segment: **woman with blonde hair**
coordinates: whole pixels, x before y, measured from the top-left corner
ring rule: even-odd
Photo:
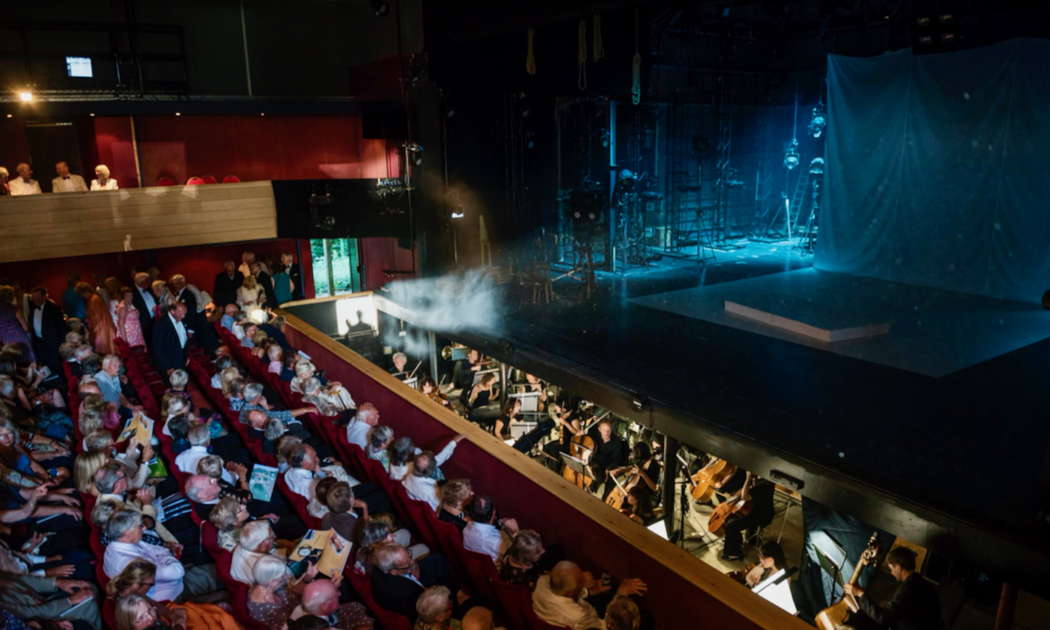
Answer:
[[[227,551],[232,552],[238,544],[238,537],[241,527],[248,521],[250,516],[246,507],[235,496],[227,496],[220,500],[212,510],[209,516],[209,520],[215,527],[217,531],[217,539],[219,546]]]
[[[117,179],[111,177],[111,172],[107,165],[100,164],[95,167],[95,171],[96,178],[91,180],[90,191],[119,190]]]
[[[86,452],[77,456],[74,463],[74,480],[75,486],[80,493],[91,494],[94,487],[94,477],[97,472],[109,459],[108,453],[102,452]]]
[[[263,288],[257,282],[254,276],[249,274],[245,276],[243,283],[237,290],[237,304],[251,319],[253,311],[260,309],[265,302],[265,293]]]
[[[75,290],[85,303],[86,318],[92,344],[96,351],[101,354],[115,354],[115,348],[113,342],[116,336],[116,327],[109,308],[102,296],[86,282],[81,282],[76,285]]]
[[[172,602],[157,603],[146,595],[155,583],[156,566],[147,560],[137,559],[132,561],[106,585],[107,596],[116,599],[116,622],[118,630],[143,630],[159,623],[165,626],[190,630],[235,630],[241,627],[229,613],[214,604],[203,604],[188,602],[179,605]]]
[[[438,519],[453,524],[462,531],[468,523],[468,518],[464,508],[473,495],[471,483],[469,479],[453,479],[448,481],[441,487],[440,492],[441,501],[438,512]]]

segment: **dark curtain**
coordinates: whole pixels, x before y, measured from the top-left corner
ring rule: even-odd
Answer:
[[[872,58],[829,57],[826,200],[816,252],[817,268],[1032,303],[1050,286],[1050,224],[1046,207],[1050,197],[1050,179],[1045,175],[1050,136],[1050,41],[1018,39],[978,49],[932,55],[913,55],[911,51],[899,51]]]

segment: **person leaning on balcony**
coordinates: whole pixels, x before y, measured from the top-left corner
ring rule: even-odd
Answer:
[[[90,191],[116,190],[119,188],[117,180],[110,176],[110,169],[104,164],[99,164],[95,169],[96,179],[91,180]]]
[[[612,598],[601,597],[610,589],[596,581],[590,573],[582,571],[578,565],[569,561],[562,561],[555,565],[549,574],[540,577],[533,592],[532,599],[534,611],[541,620],[553,625],[567,627],[577,630],[588,630],[592,628],[606,628],[606,621],[600,617],[594,604],[608,603],[619,597],[644,594],[647,587],[644,582],[638,579],[624,579],[615,591]]]
[[[88,189],[82,176],[71,173],[67,161],[58,161],[55,165],[55,171],[57,176],[52,180],[52,192],[56,193],[75,192],[86,192]]]
[[[15,179],[8,182],[9,194],[13,196],[22,195],[30,195],[42,193],[39,183],[34,179],[32,179],[32,169],[28,163],[23,162],[18,164],[16,168],[18,175]]]

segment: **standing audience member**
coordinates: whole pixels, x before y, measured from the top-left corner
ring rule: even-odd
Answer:
[[[183,321],[187,311],[186,304],[176,303],[164,308],[161,316],[154,325],[152,343],[150,349],[157,369],[163,375],[167,375],[170,371],[183,368],[186,364],[186,355],[185,350],[189,337],[189,333]]]
[[[29,328],[21,309],[16,302],[16,293],[14,287],[7,285],[0,285],[0,345],[24,343],[27,348],[31,348],[31,339],[28,333]]]
[[[280,262],[285,268],[292,285],[292,300],[300,300],[304,298],[302,290],[302,276],[299,264],[294,261],[294,256],[290,253],[282,253],[280,257]]]
[[[138,313],[142,333],[145,340],[150,343],[152,342],[153,322],[157,309],[157,302],[151,290],[151,280],[149,274],[144,272],[139,272],[134,275],[134,294],[133,303]]]
[[[66,332],[66,328],[60,308],[53,301],[49,299],[47,289],[42,287],[38,287],[32,290],[30,297],[31,303],[29,316],[30,332],[32,336],[32,347],[37,360],[46,364],[56,374],[62,374],[59,346],[63,343]]]
[[[55,171],[57,176],[52,180],[52,193],[78,192],[86,192],[88,189],[82,176],[71,173],[67,162],[60,161],[55,164]]]
[[[273,280],[265,266],[259,261],[251,263],[250,267],[251,273],[259,287],[263,290],[265,297],[265,304],[269,307],[277,306],[273,285]]]
[[[128,287],[121,287],[120,292],[121,298],[116,307],[117,337],[122,339],[131,347],[145,346],[146,345],[138,310],[134,303],[134,290]]]
[[[262,287],[258,284],[257,279],[250,275],[245,277],[243,282],[237,290],[237,303],[241,310],[245,312],[253,321],[257,318],[256,311],[259,311],[265,303],[265,293]]]
[[[32,178],[32,170],[29,164],[24,162],[17,165],[16,170],[18,177],[8,183],[9,192],[11,196],[28,195],[41,194],[42,192],[39,184],[36,180]]]
[[[96,178],[91,181],[90,191],[116,190],[119,188],[117,180],[111,177],[110,170],[105,164],[100,164],[95,167],[95,171]]]
[[[116,328],[111,314],[108,305],[101,295],[86,282],[82,282],[77,284],[77,292],[85,302],[86,317],[92,344],[96,351],[101,354],[112,354],[116,351],[113,342],[116,335]]]
[[[216,275],[214,284],[213,297],[216,306],[225,309],[228,305],[237,303],[237,293],[244,280],[243,276],[237,269],[234,261],[225,261],[223,271]]]
[[[273,282],[274,306],[279,306],[284,303],[292,301],[294,289],[287,267],[283,262],[275,266],[274,273],[272,277]]]

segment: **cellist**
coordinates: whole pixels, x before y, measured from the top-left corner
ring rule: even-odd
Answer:
[[[729,519],[724,528],[725,539],[722,559],[728,561],[740,561],[743,557],[743,532],[749,529],[755,529],[766,526],[773,520],[774,512],[773,498],[775,487],[773,483],[760,477],[749,471],[747,477],[739,493],[739,498],[746,502],[751,501],[751,510],[744,516],[734,516]]]
[[[627,442],[613,433],[611,421],[603,420],[597,426],[598,439],[595,440],[596,446],[588,463],[595,476],[590,488],[590,492],[597,492],[604,482],[605,488],[602,496],[603,501],[615,485],[613,481],[607,477],[611,474],[619,474],[627,468],[629,454]]]

